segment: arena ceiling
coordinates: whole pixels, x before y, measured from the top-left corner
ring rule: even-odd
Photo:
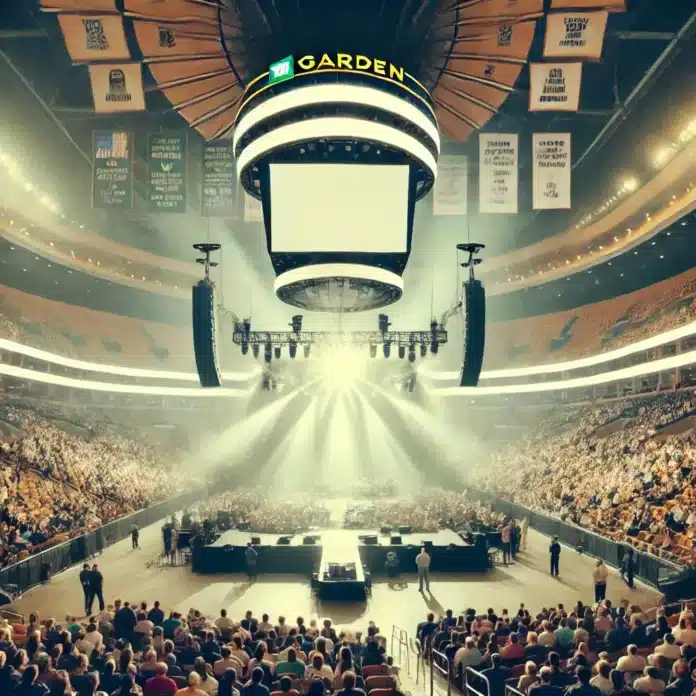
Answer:
[[[521,247],[566,230],[613,191],[625,175],[651,176],[653,150],[659,145],[665,124],[696,117],[695,54],[696,2],[689,0],[664,6],[649,0],[630,0],[627,13],[611,14],[601,63],[586,64],[580,112],[571,114],[544,114],[528,112],[528,68],[523,67],[511,93],[484,128],[489,131],[518,132],[528,142],[533,131],[561,130],[573,133],[574,182],[572,210],[510,216],[472,216],[467,220],[472,236],[486,243],[491,256]],[[143,205],[128,213],[109,213],[108,217],[90,210],[86,184],[89,180],[91,133],[94,128],[124,128],[142,134],[161,129],[177,129],[187,125],[157,89],[147,93],[147,113],[108,117],[94,114],[86,68],[71,65],[54,17],[40,13],[37,0],[22,3],[3,3],[0,8],[0,76],[11,98],[0,105],[0,145],[16,141],[28,145],[35,175],[72,215],[96,231],[121,242],[177,258],[191,260],[190,244],[209,234],[233,245],[234,253],[245,260],[244,286],[250,278],[262,286],[272,280],[261,233],[236,220],[210,226],[199,217],[195,196],[186,215],[157,217],[146,214]],[[466,234],[460,226],[448,226],[431,234],[422,229],[415,244],[410,267],[411,282],[420,288],[419,297],[398,310],[405,320],[428,315],[433,302],[436,312],[453,299],[457,268],[450,248]],[[273,41],[300,25],[298,16],[286,11],[274,15],[275,2],[244,0],[236,6],[262,23],[253,37],[240,37],[249,58],[248,73],[267,65]],[[576,288],[571,301],[579,304],[626,290],[619,279],[640,271],[636,254],[621,258],[623,276],[614,274],[618,261],[606,266],[607,281],[597,284],[598,272],[576,275],[566,286]],[[403,20],[394,3],[382,2],[382,7],[395,15],[389,31],[377,38],[413,64],[426,59],[417,48],[420,35],[403,31]],[[520,152],[520,199],[523,209],[530,209],[530,152]],[[652,264],[649,245],[640,259],[664,277],[683,268],[685,255],[675,255],[675,263]],[[528,313],[528,291],[509,297],[511,314]],[[473,154],[476,141],[458,142],[448,136],[444,151]],[[530,42],[529,59],[541,57],[543,30],[541,21]],[[256,304],[257,311],[264,295],[262,287],[243,299],[242,314]],[[544,297],[551,309],[564,291],[550,284]],[[192,130],[191,147],[200,147],[201,140]],[[433,277],[436,273],[446,283],[435,289]],[[424,13],[433,10],[438,3],[423,3]],[[353,29],[357,37],[366,28],[357,24]],[[405,3],[412,14],[417,3]],[[420,223],[427,228],[426,214]]]

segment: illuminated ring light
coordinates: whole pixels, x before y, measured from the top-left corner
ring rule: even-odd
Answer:
[[[233,141],[233,149],[236,153],[239,142],[248,131],[264,121],[285,112],[315,105],[351,104],[360,105],[393,114],[413,124],[426,133],[434,143],[438,153],[440,152],[440,137],[437,125],[418,108],[403,99],[374,88],[345,84],[347,85],[314,85],[292,90],[260,103],[247,112],[236,125]]]
[[[352,279],[360,284],[360,290],[364,291],[366,287],[373,293],[367,304],[344,307],[344,312],[354,312],[388,305],[400,299],[403,292],[403,280],[399,275],[378,267],[356,264],[329,263],[305,266],[287,271],[277,276],[274,287],[277,297],[285,303],[305,309],[316,311],[335,311],[335,307],[331,305],[323,308],[316,294],[306,295],[318,286],[330,292],[333,283],[341,285],[340,289],[345,294],[345,284],[350,285]],[[302,299],[303,292],[308,299],[306,305]]]
[[[391,147],[410,157],[415,165],[424,169],[433,183],[437,172],[437,161],[430,151],[415,138],[394,128],[368,120],[352,117],[321,117],[285,125],[258,138],[241,151],[237,159],[237,170],[240,181],[247,192],[257,199],[261,199],[261,193],[254,184],[250,170],[264,158],[273,152],[292,145],[331,138],[362,141]],[[425,185],[420,192],[420,197],[425,196],[432,186]]]

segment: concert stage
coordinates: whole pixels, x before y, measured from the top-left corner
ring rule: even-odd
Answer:
[[[381,535],[373,530],[328,529],[309,532],[285,538],[289,543],[277,543],[284,535],[246,532],[235,530],[224,532],[215,543],[193,551],[193,572],[206,574],[240,572],[246,572],[245,547],[254,536],[261,542],[255,546],[258,556],[258,573],[294,573],[312,577],[320,596],[351,595],[360,594],[364,597],[369,578],[364,576],[386,574],[385,565],[387,553],[393,551],[397,554],[401,573],[416,573],[415,558],[423,544],[427,545],[431,560],[431,572],[485,572],[490,566],[486,545],[468,545],[455,531],[445,530],[435,533],[400,534],[402,544],[392,544],[392,535]],[[304,536],[316,536],[316,544],[304,544]],[[377,543],[365,543],[364,537],[372,537]],[[354,574],[350,564],[354,564]]]

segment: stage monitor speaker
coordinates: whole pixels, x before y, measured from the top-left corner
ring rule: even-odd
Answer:
[[[360,539],[365,545],[377,545],[378,541],[378,539],[376,535],[367,535],[360,537]]]
[[[391,533],[392,529],[391,527],[381,527],[380,530],[380,534],[385,535],[387,535]]]
[[[428,554],[432,554],[433,549],[434,545],[432,541],[421,541],[421,546],[425,548],[425,549]]]
[[[287,536],[280,536],[277,541],[277,545],[290,545],[291,543],[291,537]]]
[[[303,545],[316,545],[318,539],[314,536],[308,536],[310,535],[303,537]]]
[[[401,545],[402,543],[402,537],[398,535],[392,535],[390,538],[390,544],[393,545]]]
[[[251,538],[251,542],[252,546],[259,546],[261,545],[261,541],[260,537],[252,536]]]
[[[398,529],[399,533],[403,535],[408,534],[410,534],[412,530],[410,526],[399,526]]]
[[[221,387],[221,380],[217,359],[216,342],[216,328],[214,287],[212,283],[202,280],[192,288],[193,341],[196,365],[201,387]]]
[[[219,510],[217,513],[217,525],[221,528],[228,529],[231,525],[231,515],[229,511]]]
[[[461,373],[460,386],[465,387],[473,387],[477,386],[483,363],[485,335],[485,291],[480,281],[473,279],[464,283],[465,307],[466,311],[465,328],[464,360]]]

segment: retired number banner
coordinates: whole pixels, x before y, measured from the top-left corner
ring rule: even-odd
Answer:
[[[165,212],[182,213],[186,211],[187,199],[187,179],[186,175],[187,153],[187,134],[171,134],[163,133],[149,135],[148,142],[148,207],[151,212]]]
[[[235,164],[231,140],[222,140],[204,143],[203,152],[202,201],[201,207],[203,216],[225,218],[234,217],[236,210]]]
[[[494,213],[513,214],[518,212],[518,134],[505,134],[483,133],[479,137],[479,213]]]
[[[544,50],[544,58],[567,58],[597,60],[601,58],[608,17],[608,11],[598,12],[577,12],[552,14],[547,17]]]
[[[433,193],[433,214],[439,216],[467,215],[468,183],[468,161],[466,156],[454,155],[441,155],[438,161],[438,170]]]
[[[129,60],[131,56],[128,48],[122,19],[120,15],[85,16],[73,14],[59,14],[58,20],[65,39],[66,47],[73,61],[77,63],[83,62],[98,61]]]
[[[582,63],[530,63],[530,78],[529,111],[562,111],[573,112],[578,111],[582,78]]]
[[[124,132],[102,131],[93,131],[92,204],[94,209],[117,209],[126,210],[132,208],[133,196],[132,149],[132,138],[130,133]]]
[[[125,63],[121,64],[89,64],[89,73],[95,109],[95,113],[113,113],[137,111],[145,110],[145,100],[142,77],[142,67],[140,63]]]
[[[560,209],[571,209],[571,133],[533,133],[533,208],[537,210]]]

